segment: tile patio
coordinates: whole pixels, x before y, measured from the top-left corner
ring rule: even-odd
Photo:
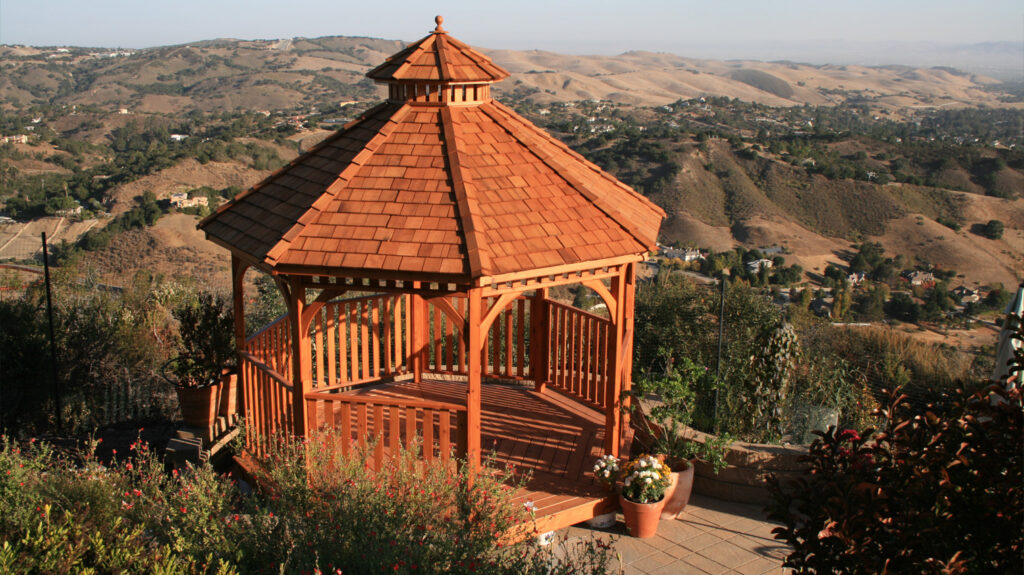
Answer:
[[[583,524],[562,530],[558,534],[568,540],[593,535],[604,537],[610,534],[617,538],[614,545],[618,558],[612,565],[612,572],[619,568],[624,575],[652,574],[770,575],[790,573],[781,566],[788,549],[784,544],[775,540],[770,531],[777,525],[767,521],[761,506],[723,501],[695,494],[687,507],[676,521],[661,521],[656,538],[638,539],[627,536],[620,513],[618,524],[608,529],[592,529]]]

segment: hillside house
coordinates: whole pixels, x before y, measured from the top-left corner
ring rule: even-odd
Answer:
[[[202,206],[208,206],[209,202],[208,197],[202,196],[189,197],[188,193],[181,192],[179,193],[173,193],[170,198],[170,202],[171,206],[180,209]]]
[[[17,144],[28,144],[28,135],[24,134],[5,136],[0,137],[0,144],[8,143]]]
[[[59,209],[55,211],[55,215],[59,217],[65,217],[80,216],[84,208],[80,205],[77,205],[69,208]]]
[[[170,134],[169,138],[173,141],[178,142],[180,142],[186,140],[189,136],[185,134]]]
[[[354,455],[358,446],[375,446],[366,463],[377,468],[403,448],[424,459],[448,462],[456,454],[476,472],[485,453],[532,474],[519,499],[536,503],[537,530],[548,531],[591,518],[616,505],[589,471],[598,455],[626,453],[632,440],[625,391],[630,390],[636,268],[655,247],[663,210],[491,97],[491,86],[510,74],[442,29],[440,16],[434,31],[366,73],[369,78],[387,86],[388,99],[252,188],[239,194],[198,225],[210,240],[230,251],[247,452],[256,460],[271,447],[273,434],[337,433],[343,453]],[[245,323],[245,273],[251,268],[273,275],[290,312],[248,338]],[[590,312],[551,299],[551,287],[586,285],[606,307]]]
[[[659,245],[659,249],[658,253],[663,257],[670,258],[678,258],[685,262],[691,262],[705,259],[705,257],[698,249],[688,248],[679,249]]]
[[[964,286],[957,286],[950,291],[951,295],[960,301],[961,304],[974,303],[978,302],[981,298],[980,294],[977,290],[973,290]]]
[[[911,271],[907,271],[902,274],[902,278],[908,282],[912,286],[920,286],[926,289],[930,289],[934,287],[936,283],[934,275],[930,272],[918,270]]]
[[[849,274],[846,279],[847,283],[852,286],[856,286],[861,284],[867,278],[867,274],[864,272],[855,272]]]
[[[769,269],[773,267],[774,263],[772,260],[763,258],[761,259],[755,260],[745,263],[746,268],[749,273],[759,273],[763,269]]]

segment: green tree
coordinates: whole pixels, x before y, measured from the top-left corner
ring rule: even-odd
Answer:
[[[1004,225],[1002,221],[998,220],[991,220],[982,228],[982,235],[990,239],[997,240],[1002,238],[1004,230]]]

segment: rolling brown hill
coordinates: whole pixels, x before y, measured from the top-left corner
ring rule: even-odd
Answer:
[[[713,142],[704,153],[696,146],[682,146],[677,161],[683,166],[675,180],[652,198],[669,214],[661,229],[662,241],[688,244],[721,251],[740,245],[748,247],[782,246],[788,251],[787,262],[800,264],[806,271],[821,273],[828,263],[844,265],[841,255],[850,254],[852,244],[867,240],[880,242],[890,254],[902,254],[922,263],[955,270],[964,276],[956,281],[974,286],[998,282],[1011,287],[1024,279],[1024,199],[1018,195],[1013,199],[997,198],[976,193],[892,182],[884,185],[845,179],[832,180],[770,157],[743,158],[725,142]],[[991,219],[1002,221],[1006,229],[1001,240],[988,239],[976,232]],[[961,223],[958,232],[938,222],[940,218]],[[1020,171],[1005,167],[1003,177],[1010,179],[1021,177]],[[969,176],[960,170],[950,170],[960,179],[969,180]]]
[[[381,99],[383,91],[362,75],[404,45],[400,41],[346,37],[250,41],[225,39],[132,51],[75,48],[67,49],[0,46],[0,103],[6,107],[23,107],[34,104],[93,105],[109,110],[125,108],[138,113],[174,113],[189,110],[287,110],[319,104]],[[541,102],[601,99],[637,105],[659,105],[702,96],[724,96],[776,106],[838,104],[854,99],[888,109],[961,106],[1002,106],[997,81],[944,68],[920,69],[906,67],[818,66],[785,62],[721,61],[693,59],[666,53],[629,52],[616,56],[574,56],[541,51],[484,51],[514,76],[496,87],[499,94],[515,92]]]

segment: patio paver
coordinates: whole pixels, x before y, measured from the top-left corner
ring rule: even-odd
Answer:
[[[614,546],[618,559],[612,565],[613,572],[621,567],[621,573],[642,575],[684,574],[773,575],[790,573],[781,566],[788,551],[786,545],[774,539],[770,531],[777,525],[767,520],[762,506],[723,501],[695,494],[687,507],[676,521],[661,521],[656,538],[638,539],[627,536],[621,514],[617,525],[608,529],[592,529],[583,524],[562,530],[559,535],[567,539],[579,537],[612,535],[617,537]]]

